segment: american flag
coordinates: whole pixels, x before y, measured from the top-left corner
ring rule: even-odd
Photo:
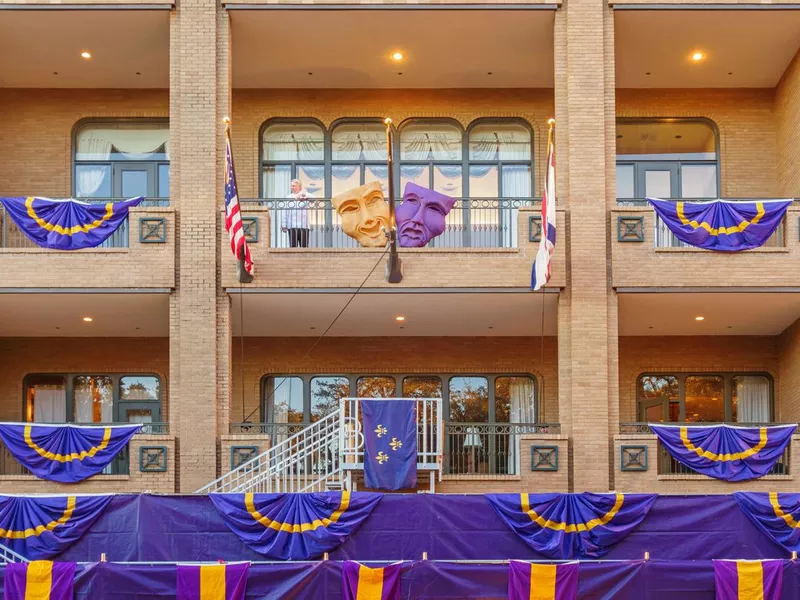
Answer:
[[[556,226],[555,167],[553,133],[551,128],[548,137],[548,156],[545,183],[541,207],[541,232],[539,249],[532,268],[531,283],[531,288],[535,291],[544,286],[548,281],[551,275],[550,265],[556,239]]]
[[[230,132],[226,129],[226,152],[225,197],[225,225],[230,237],[231,250],[237,259],[244,259],[244,268],[248,275],[253,276],[253,264],[250,251],[245,238],[244,233],[234,167],[231,147]]]

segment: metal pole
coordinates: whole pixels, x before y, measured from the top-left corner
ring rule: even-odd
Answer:
[[[385,271],[386,280],[390,283],[399,283],[403,280],[402,269],[402,263],[397,252],[397,236],[395,212],[395,197],[393,155],[392,132],[392,119],[386,118],[384,122],[386,126],[387,148],[388,180],[389,208],[389,230],[387,233],[389,248],[389,255]]]

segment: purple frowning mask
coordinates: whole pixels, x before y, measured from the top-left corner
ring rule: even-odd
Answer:
[[[405,187],[402,204],[396,209],[396,220],[400,247],[423,247],[431,240],[444,232],[446,225],[446,217],[455,205],[457,199],[410,182]]]

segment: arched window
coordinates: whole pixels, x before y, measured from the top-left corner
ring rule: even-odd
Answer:
[[[263,129],[262,138],[262,197],[270,199],[285,198],[290,192],[291,179],[299,179],[308,193],[316,197],[326,196],[325,181],[325,135],[322,125],[314,121],[281,121],[269,122]]]
[[[433,119],[419,119],[410,121],[401,127],[399,136],[400,144],[400,170],[401,192],[407,182],[412,182],[454,197],[463,197],[463,131],[457,124]]]
[[[74,143],[74,162],[73,195],[78,198],[124,198],[144,196],[150,199],[163,199],[165,205],[169,197],[170,182],[169,159],[169,124],[165,121],[121,121],[86,122],[76,129]]]
[[[521,123],[510,121],[480,121],[469,128],[469,194],[472,199],[487,198],[526,199],[532,197],[532,138],[531,131]]]
[[[331,134],[332,155],[331,180],[331,195],[335,196],[355,187],[375,181],[381,182],[384,192],[388,191],[388,178],[386,128],[381,122],[347,121],[334,125]]]

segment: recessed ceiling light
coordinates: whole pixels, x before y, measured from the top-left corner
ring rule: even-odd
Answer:
[[[695,319],[697,321],[702,321],[706,318],[703,316],[696,316]]]
[[[403,53],[398,51],[393,53],[392,52],[391,59],[397,62],[402,61],[405,57]]]
[[[399,315],[395,317],[395,320],[399,322],[405,321],[405,317],[401,315]]]
[[[93,322],[93,318],[88,316],[84,317],[83,316],[83,321],[88,323]]]
[[[682,139],[682,135],[675,135],[674,138],[680,140],[678,139]]]
[[[706,57],[705,53],[704,53],[700,51],[695,51],[691,56],[692,61],[697,62],[704,60]]]
[[[87,51],[82,51],[84,52],[81,52],[80,56],[85,59],[91,59],[92,57],[91,53]]]

